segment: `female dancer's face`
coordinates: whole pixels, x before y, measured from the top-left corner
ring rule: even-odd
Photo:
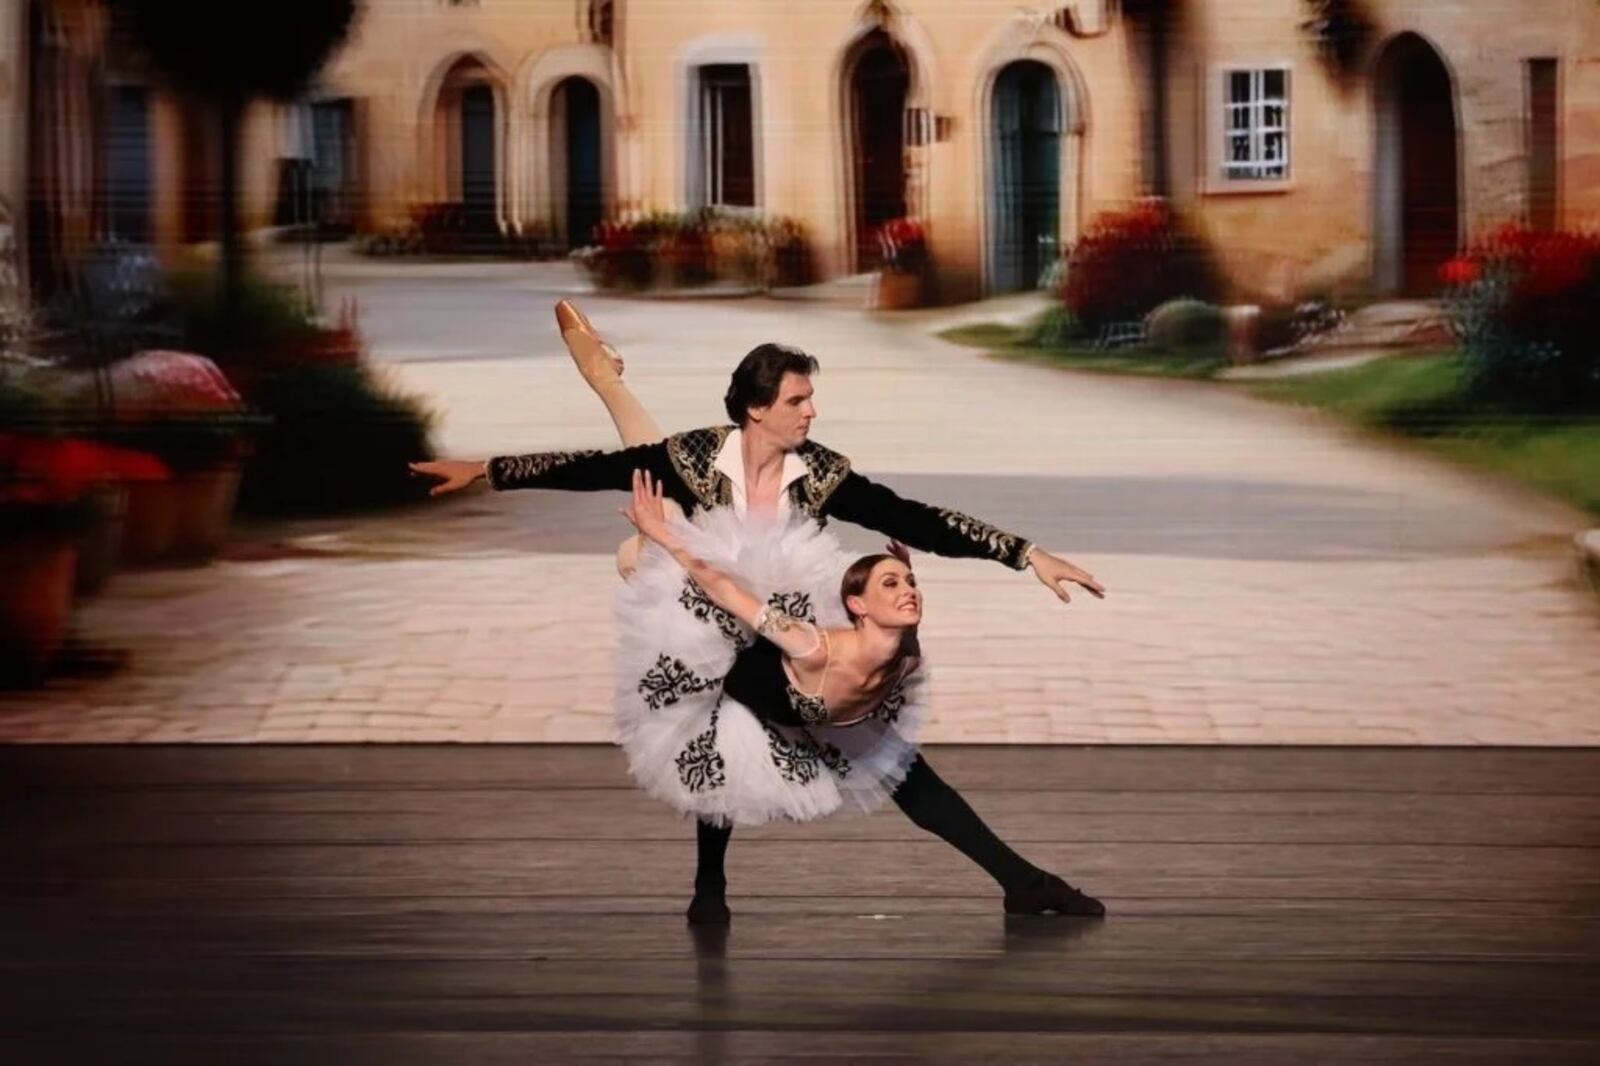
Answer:
[[[897,559],[888,559],[880,562],[873,568],[861,593],[853,599],[859,600],[857,613],[884,628],[904,628],[918,625],[922,617],[922,599],[916,577],[906,565]]]

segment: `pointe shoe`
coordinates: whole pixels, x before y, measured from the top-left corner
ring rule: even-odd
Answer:
[[[692,926],[714,926],[731,924],[731,911],[722,895],[695,894],[686,912],[687,923]]]
[[[1042,874],[1033,882],[1004,894],[1004,908],[1007,915],[1055,913],[1070,916],[1103,917],[1107,910],[1100,901],[1084,893],[1053,874]]]
[[[623,361],[611,346],[600,340],[587,318],[571,301],[563,299],[556,304],[555,313],[562,338],[580,373],[591,386],[596,388],[619,381],[624,368]]]

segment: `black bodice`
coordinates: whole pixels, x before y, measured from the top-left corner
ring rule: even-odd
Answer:
[[[754,644],[739,652],[724,681],[724,693],[747,707],[761,719],[778,725],[800,727],[821,724],[817,714],[822,711],[821,700],[813,700],[794,690],[783,666],[781,649],[767,640],[757,639]]]

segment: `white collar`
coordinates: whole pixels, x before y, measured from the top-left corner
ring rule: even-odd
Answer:
[[[714,468],[728,477],[731,483],[735,510],[741,514],[747,513],[746,479],[742,450],[742,429],[735,428],[728,434],[713,463]],[[789,486],[806,475],[808,470],[804,461],[795,450],[785,453],[778,499],[778,512],[785,515],[789,508]]]

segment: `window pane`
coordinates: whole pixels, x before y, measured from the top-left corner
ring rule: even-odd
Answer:
[[[1288,143],[1287,70],[1263,70],[1226,71],[1223,113],[1223,174],[1233,180],[1284,179],[1287,175]]]
[[[720,64],[701,67],[702,97],[702,150],[706,163],[705,186],[707,202],[714,205],[733,206],[755,206],[753,162],[753,116],[750,72],[748,66]]]

